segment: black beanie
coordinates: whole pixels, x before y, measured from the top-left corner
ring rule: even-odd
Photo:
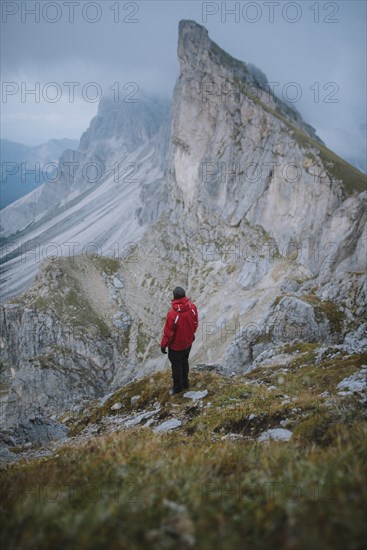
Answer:
[[[177,286],[179,287],[175,287],[175,289],[173,291],[173,295],[174,299],[179,299],[185,297],[185,290],[181,287]]]

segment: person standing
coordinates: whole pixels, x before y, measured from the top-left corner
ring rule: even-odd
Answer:
[[[177,394],[189,387],[189,382],[188,378],[189,370],[189,364],[188,360],[192,344],[195,339],[195,333],[198,327],[198,314],[197,307],[186,296],[185,290],[181,287],[176,287],[173,291],[173,295],[172,306],[167,315],[160,346],[162,353],[167,354],[166,348],[168,347],[168,357],[171,363],[172,370],[173,386],[169,393],[172,395]]]

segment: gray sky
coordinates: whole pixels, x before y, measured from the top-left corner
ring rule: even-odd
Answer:
[[[291,99],[301,96],[294,104],[306,121],[313,125],[327,146],[345,158],[363,158],[366,153],[366,1],[309,1],[261,0],[249,2],[151,1],[127,2],[116,0],[93,1],[2,0],[1,74],[2,80],[1,114],[2,118],[1,137],[33,146],[52,138],[79,138],[97,111],[96,92],[113,97],[109,86],[119,87],[122,96],[134,91],[133,87],[123,88],[129,81],[145,93],[155,92],[170,97],[178,73],[177,48],[178,23],[180,19],[192,19],[206,26],[212,39],[234,57],[255,64],[265,73],[269,81],[281,83],[275,89],[281,98],[283,89]],[[39,86],[39,98],[24,92]],[[72,87],[66,82],[76,82],[74,102],[71,91]],[[35,9],[39,22],[31,13]]]

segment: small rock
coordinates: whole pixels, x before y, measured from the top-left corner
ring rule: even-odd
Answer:
[[[232,433],[228,433],[226,434],[219,439],[224,440],[229,439],[231,440],[235,440],[242,439],[245,437],[241,434]]]
[[[208,391],[206,390],[202,390],[204,391],[189,391],[184,393],[183,396],[183,397],[188,398],[195,400],[201,399],[207,396],[208,395]]]
[[[131,404],[133,404],[137,402],[140,398],[140,395],[134,395],[136,396],[132,396],[131,399]]]
[[[174,418],[170,418],[172,419],[167,420],[156,427],[153,431],[157,433],[165,432],[176,428],[182,425],[182,424],[181,420]]]
[[[185,505],[182,505],[177,503],[173,501],[167,500],[169,499],[164,499],[162,504],[171,510],[180,514],[187,513],[187,509]]]
[[[361,370],[344,379],[337,385],[337,389],[343,391],[338,391],[339,395],[344,396],[351,395],[356,392],[357,393],[365,393],[367,389],[367,366],[362,366]]]
[[[132,323],[130,316],[124,313],[120,312],[117,312],[113,317],[113,322],[114,326],[118,328],[123,330],[127,330],[131,327]]]
[[[252,413],[246,418],[249,420],[254,420],[252,419],[256,418],[257,415],[253,413]]]
[[[113,405],[112,404],[111,410],[113,411],[120,410],[123,406],[123,404],[118,402]]]
[[[142,420],[147,419],[153,416],[158,413],[160,409],[155,409],[151,411],[147,411],[132,417],[124,421],[124,425],[127,427],[131,427],[136,425],[139,424]]]
[[[290,440],[292,436],[292,432],[289,430],[282,428],[277,428],[273,429],[270,429],[262,433],[257,439],[257,441],[261,442],[270,440],[281,441],[286,441]]]
[[[114,277],[113,280],[113,284],[115,287],[116,288],[120,289],[124,287],[124,285],[122,281],[116,277]]]

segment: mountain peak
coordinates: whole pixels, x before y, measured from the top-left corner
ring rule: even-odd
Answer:
[[[271,110],[275,116],[281,116],[304,132],[318,143],[324,144],[316,134],[315,129],[304,121],[298,111],[292,106],[277,97],[270,88],[266,75],[257,67],[250,63],[234,58],[210,38],[206,28],[191,20],[182,20],[179,24],[178,55],[180,66],[180,79],[190,81],[202,97],[203,102],[210,100],[210,96],[219,95],[223,102],[230,95],[236,95],[241,101],[249,99],[258,103],[266,110]]]
[[[207,66],[212,60],[216,65],[224,67],[228,65],[233,68],[236,67],[240,72],[243,79],[247,72],[246,64],[232,57],[219,47],[215,42],[210,39],[207,29],[194,21],[190,20],[181,20],[179,24],[178,52],[181,68],[181,74],[191,70],[192,71],[206,72]]]
[[[208,36],[208,32],[206,28],[195,21],[193,20],[184,20],[186,19],[179,21],[179,36],[186,32],[192,32],[190,31],[198,32],[202,33]]]
[[[181,20],[179,23],[179,41],[187,37],[191,40],[195,39],[193,38],[204,40],[208,37],[208,32],[206,28],[192,20]]]

